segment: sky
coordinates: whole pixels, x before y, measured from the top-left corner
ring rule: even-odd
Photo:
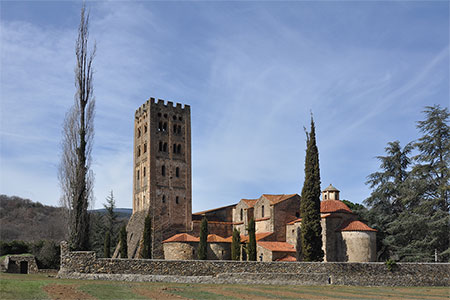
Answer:
[[[90,43],[96,42],[97,52],[94,61],[94,91],[96,102],[95,133],[92,169],[95,173],[94,208],[101,208],[109,192],[113,190],[117,207],[132,207],[132,172],[134,111],[151,97],[191,105],[192,147],[192,195],[194,212],[236,203],[242,198],[257,198],[262,194],[281,194],[300,193],[303,185],[306,142],[304,127],[310,127],[311,112],[314,116],[320,163],[322,189],[332,184],[341,191],[341,198],[361,204],[372,192],[365,182],[368,175],[379,170],[379,163],[376,157],[382,155],[388,142],[399,140],[402,146],[420,137],[415,122],[424,119],[423,107],[437,104],[449,108],[449,1],[443,1],[210,1],[89,1],[90,17]],[[56,175],[61,153],[61,129],[65,114],[73,104],[75,91],[74,80],[75,54],[74,50],[81,5],[79,1],[2,1],[0,5],[0,194],[15,195],[53,206],[58,205],[61,192]]]

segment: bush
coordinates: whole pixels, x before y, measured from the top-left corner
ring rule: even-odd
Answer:
[[[27,243],[23,241],[14,240],[10,242],[0,241],[0,256],[2,256],[8,254],[18,254],[29,253],[30,251],[30,245]]]

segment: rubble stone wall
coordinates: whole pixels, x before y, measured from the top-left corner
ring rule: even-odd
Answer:
[[[344,263],[270,262],[208,261],[190,260],[162,260],[110,259],[96,258],[95,252],[69,252],[66,243],[62,241],[61,250],[61,267],[58,276],[62,278],[71,278],[117,280],[146,281],[194,282],[215,283],[243,283],[254,284],[258,283],[273,284],[320,284],[370,286],[450,286],[450,263],[397,263],[390,271],[384,263]]]

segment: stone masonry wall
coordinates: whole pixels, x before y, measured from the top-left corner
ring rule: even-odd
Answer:
[[[398,263],[390,272],[384,263],[317,263],[295,262],[250,262],[228,261],[203,261],[193,260],[189,261],[114,259],[97,259],[94,252],[69,252],[66,243],[62,241],[61,248],[61,266],[58,277],[65,278],[105,279],[143,281],[159,281],[225,283],[236,283],[295,284],[322,284],[372,286],[450,286],[449,281],[450,263]]]

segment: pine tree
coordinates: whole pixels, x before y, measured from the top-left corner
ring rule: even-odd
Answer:
[[[198,259],[201,260],[206,260],[207,258],[207,246],[208,226],[208,222],[206,218],[207,217],[203,217],[201,224],[200,237],[199,245],[198,250]]]
[[[152,216],[148,215],[147,215],[145,219],[144,226],[143,241],[143,245],[141,253],[141,257],[145,259],[151,259],[152,257],[152,246],[151,244],[152,238],[151,217]]]
[[[311,133],[306,132],[307,138],[307,146],[305,162],[305,179],[302,191],[300,210],[302,219],[301,228],[302,260],[305,261],[322,261],[324,254],[322,248],[322,233],[320,214],[320,195],[321,191],[320,186],[320,179],[319,158],[318,149],[316,145],[315,126],[313,118],[311,116]]]
[[[120,245],[120,249],[119,250],[121,259],[122,258],[128,258],[128,254],[127,249],[128,249],[127,244],[127,236],[126,225],[124,225],[121,227],[119,240]]]
[[[109,232],[111,240],[111,244],[116,244],[117,238],[117,226],[118,228],[117,213],[113,210],[115,210],[115,200],[112,189],[109,194],[106,198],[107,203],[102,205],[106,209],[106,214],[104,215],[104,219],[106,230]]]
[[[249,221],[248,230],[249,237],[248,248],[248,260],[251,261],[256,261],[257,259],[256,243],[255,226],[255,222],[253,218]]]
[[[111,241],[110,234],[107,230],[105,237],[104,246],[104,257],[106,258],[110,258],[111,256],[110,251],[111,245]]]
[[[232,260],[240,261],[240,250],[241,246],[240,237],[240,231],[235,228],[234,228],[232,237],[231,256]]]

